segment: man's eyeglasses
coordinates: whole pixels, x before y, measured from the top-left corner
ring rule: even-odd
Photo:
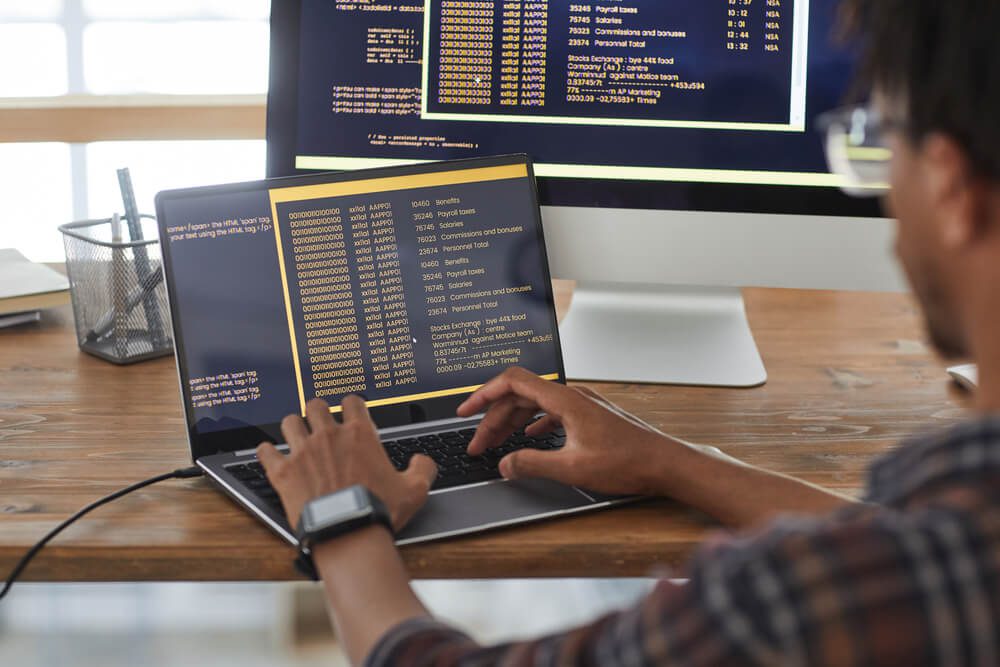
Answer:
[[[845,193],[857,197],[874,197],[884,194],[889,185],[889,168],[893,153],[884,141],[884,133],[888,130],[895,129],[896,125],[882,118],[878,112],[866,106],[857,106],[833,110],[818,117],[817,122],[819,130],[825,133],[825,151],[828,164],[832,173],[842,178],[844,183],[841,187]]]

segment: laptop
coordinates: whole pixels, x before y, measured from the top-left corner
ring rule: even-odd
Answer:
[[[566,439],[561,430],[535,439],[521,431],[482,457],[468,457],[466,448],[481,418],[457,419],[455,409],[471,393],[509,366],[519,365],[552,382],[566,382],[532,164],[526,155],[512,155],[287,178],[160,192],[156,206],[184,414],[193,460],[221,490],[289,543],[298,544],[279,501],[255,456],[255,447],[267,439],[286,451],[278,424],[289,413],[303,414],[307,400],[324,397],[337,415],[342,397],[356,393],[366,400],[389,458],[401,471],[414,453],[426,453],[438,463],[439,473],[426,506],[396,537],[403,545],[601,508],[625,501],[545,480],[504,481],[496,468],[501,457],[519,448],[559,449]]]

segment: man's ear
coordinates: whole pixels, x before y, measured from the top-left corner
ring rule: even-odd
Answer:
[[[942,245],[951,250],[958,250],[976,240],[982,232],[987,219],[984,214],[990,198],[988,188],[976,175],[965,151],[950,137],[941,133],[931,133],[920,144],[919,157],[928,204],[933,208],[932,212]]]

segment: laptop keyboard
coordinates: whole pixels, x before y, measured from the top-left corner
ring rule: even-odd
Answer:
[[[419,453],[430,456],[438,465],[438,475],[431,490],[436,490],[501,478],[498,468],[499,461],[508,454],[522,448],[553,450],[563,446],[566,437],[562,429],[537,437],[528,436],[522,431],[515,432],[502,446],[487,451],[483,456],[471,457],[465,451],[475,432],[474,428],[398,439],[382,442],[390,460],[398,470],[405,470],[412,456]],[[229,465],[225,469],[279,513],[285,514],[278,495],[268,481],[261,464],[255,460],[248,463]]]

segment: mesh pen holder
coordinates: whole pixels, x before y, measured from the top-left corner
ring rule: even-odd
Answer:
[[[127,219],[121,217],[121,240],[112,239],[112,219],[97,219],[64,224],[58,228],[63,236],[78,343],[83,351],[116,364],[127,364],[171,354],[173,350],[167,297],[163,279],[162,258],[154,216],[143,215],[140,220],[142,239],[133,241]]]

